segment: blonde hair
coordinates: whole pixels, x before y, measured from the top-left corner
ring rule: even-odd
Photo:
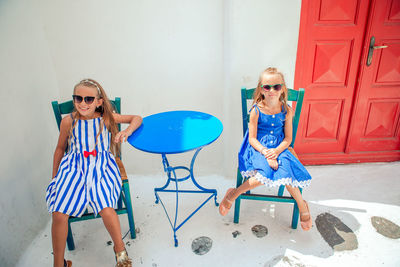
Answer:
[[[282,90],[283,90],[281,95],[279,99],[283,106],[286,112],[289,108],[287,102],[288,93],[285,81],[284,76],[281,71],[280,72],[277,68],[271,67],[269,67],[263,71],[260,75],[258,83],[255,91],[253,95],[253,105],[262,102],[264,98],[264,96],[262,93],[262,88],[261,88],[263,76],[267,74],[272,75],[280,75],[283,83]]]
[[[103,129],[104,125],[108,130],[111,134],[110,151],[116,156],[120,156],[120,144],[115,143],[114,140],[115,137],[118,132],[118,127],[114,119],[113,114],[115,111],[114,106],[112,105],[103,88],[98,82],[92,79],[84,79],[74,86],[74,93],[78,86],[83,86],[95,88],[98,94],[97,98],[103,99],[103,103],[100,107],[96,107],[96,112],[101,113],[102,118],[100,125],[100,129],[98,133],[97,133],[95,146],[96,146],[99,138],[98,138]],[[76,110],[74,104],[74,111],[72,114],[73,123],[71,127],[70,134],[70,138],[72,137],[72,133],[77,123],[78,119],[80,119],[80,114]]]

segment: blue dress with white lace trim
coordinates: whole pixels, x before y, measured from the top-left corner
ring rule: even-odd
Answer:
[[[287,149],[280,153],[277,159],[279,166],[277,170],[272,169],[263,155],[252,147],[249,142],[249,133],[247,129],[238,155],[239,161],[239,169],[243,177],[246,178],[254,177],[263,184],[269,187],[283,185],[290,185],[294,187],[299,187],[303,188],[309,185],[311,181],[311,176],[305,168],[295,156]],[[257,140],[264,146],[268,148],[276,148],[283,140],[285,136],[284,131],[285,120],[287,112],[283,110],[279,113],[274,115],[269,115],[261,112],[257,105],[253,105],[252,110],[255,106],[257,114],[259,113],[257,129]]]

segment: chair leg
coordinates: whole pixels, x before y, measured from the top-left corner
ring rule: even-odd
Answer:
[[[296,202],[295,202],[293,207],[292,224],[292,229],[297,229],[297,227],[299,219],[299,210]]]
[[[240,209],[241,199],[240,195],[235,201],[234,218],[234,223],[239,223]],[[238,168],[237,173],[237,181],[236,188],[238,188],[243,182],[243,178]],[[246,192],[249,194],[250,192],[251,191]]]
[[[123,184],[123,188],[125,197],[125,204],[127,211],[128,218],[131,236],[132,239],[135,239],[136,237],[135,225],[134,221],[132,205],[131,200],[129,187],[129,183],[128,182],[124,182]]]
[[[278,196],[283,196],[285,186],[284,185],[280,185],[278,193]]]
[[[123,202],[122,197],[120,196],[117,203],[117,209],[121,209],[124,207],[122,206]]]
[[[293,212],[292,219],[292,229],[296,229],[298,224],[299,218],[299,211],[298,206],[296,202],[294,202]],[[302,188],[299,188],[300,193],[302,194]]]
[[[234,222],[235,224],[239,223],[240,209],[241,199],[240,195],[235,201],[234,218]]]
[[[69,220],[68,223],[68,227],[67,244],[68,250],[70,250],[70,251],[75,249],[74,240],[73,238],[71,226]]]

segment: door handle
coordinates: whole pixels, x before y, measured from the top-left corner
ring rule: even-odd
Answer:
[[[389,47],[386,45],[381,45],[383,46],[373,46],[373,49],[381,49]]]
[[[375,49],[383,49],[388,47],[387,45],[375,46],[375,38],[373,35],[370,40],[370,42],[368,54],[366,65],[369,66],[371,65],[372,61],[373,53]]]

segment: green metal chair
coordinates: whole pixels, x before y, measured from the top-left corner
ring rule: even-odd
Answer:
[[[136,237],[135,226],[134,222],[132,205],[129,187],[129,183],[125,169],[120,159],[121,155],[116,156],[116,161],[119,168],[121,174],[122,184],[122,188],[120,197],[118,201],[116,212],[118,214],[127,214],[129,223],[131,239],[135,239]],[[75,246],[72,233],[71,223],[74,222],[93,219],[100,218],[100,215],[94,216],[94,213],[86,210],[84,214],[80,217],[69,217],[68,224],[68,228],[67,245],[69,250],[74,250]],[[52,105],[57,124],[60,130],[60,124],[62,119],[62,115],[71,113],[74,108],[72,100],[59,104],[58,101],[52,101]],[[116,112],[120,114],[121,110],[121,100],[118,96],[113,100],[109,101],[113,104]],[[122,126],[118,125],[118,129],[120,130]]]
[[[234,223],[239,223],[240,208],[241,200],[244,199],[270,201],[291,203],[295,206],[293,207],[292,224],[292,228],[295,229],[297,228],[299,216],[299,211],[295,200],[290,196],[283,196],[285,186],[281,185],[279,188],[277,195],[273,195],[253,194],[249,191],[241,195],[235,200]],[[293,149],[299,121],[305,91],[302,87],[298,90],[288,89],[288,100],[291,101],[296,102],[296,107],[293,119],[293,135],[292,142],[289,148],[290,151],[297,157],[297,156]],[[243,135],[245,134],[248,128],[249,116],[248,110],[247,100],[253,99],[255,88],[250,89],[242,88],[241,91],[242,113],[243,131]],[[236,187],[238,187],[245,181],[238,168],[237,173],[237,183]],[[302,190],[300,187],[300,193]]]

